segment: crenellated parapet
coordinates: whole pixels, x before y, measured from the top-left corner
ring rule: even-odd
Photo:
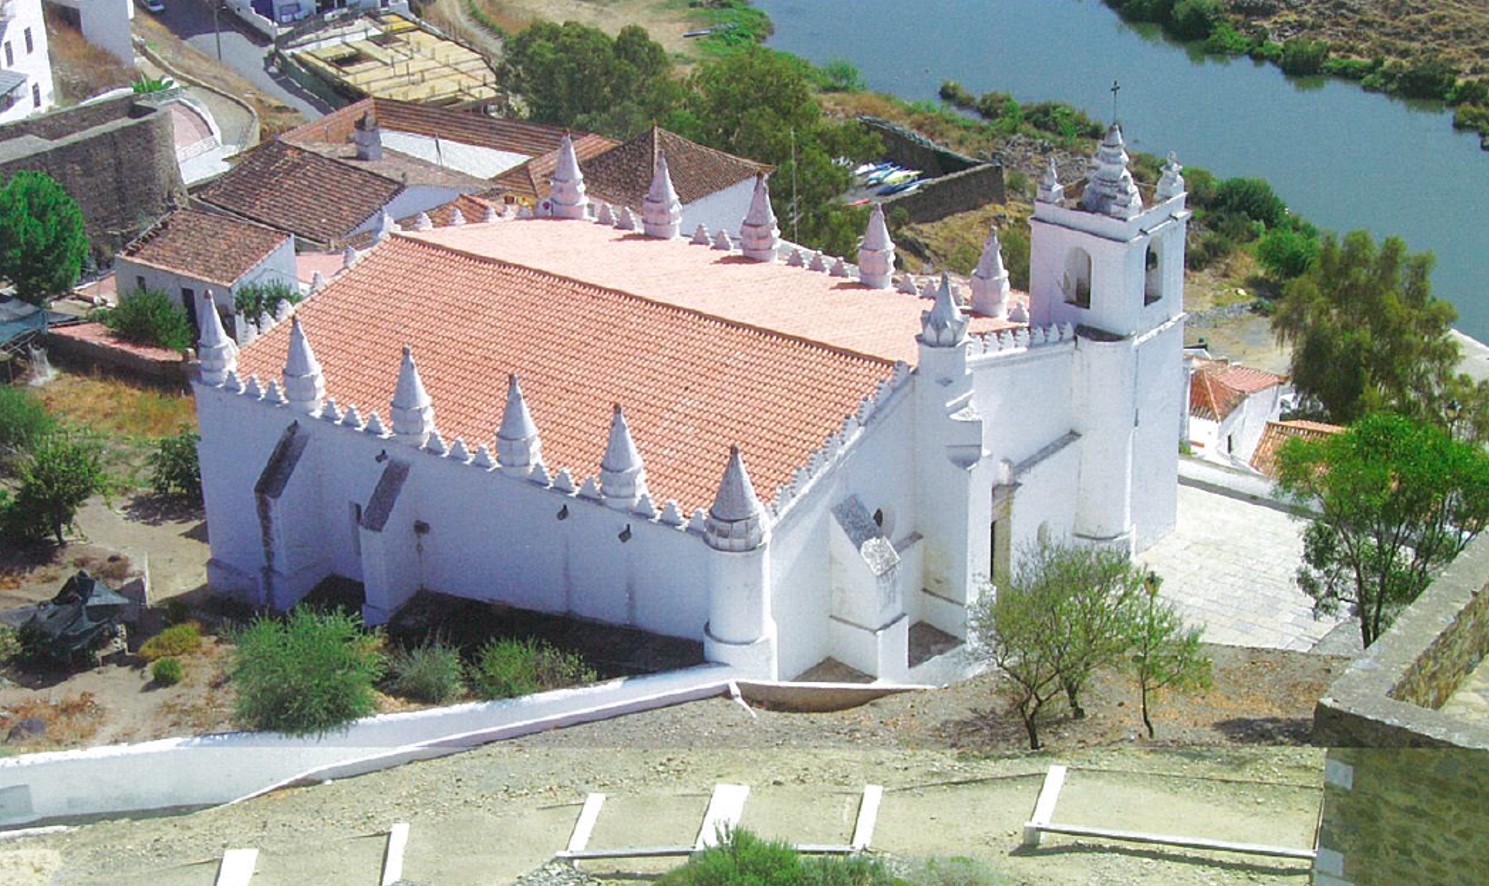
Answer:
[[[1074,347],[1077,336],[1075,328],[1067,323],[1062,325],[1052,324],[1045,327],[1026,327],[979,334],[969,336],[970,347],[969,360],[1006,357],[1055,346]]]

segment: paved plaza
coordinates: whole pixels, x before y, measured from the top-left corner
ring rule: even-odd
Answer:
[[[1161,596],[1174,602],[1188,623],[1205,626],[1205,640],[1218,644],[1309,651],[1342,621],[1339,617],[1314,618],[1311,599],[1298,590],[1293,579],[1301,558],[1303,522],[1273,508],[1180,484],[1176,530],[1136,558],[1163,578]]]

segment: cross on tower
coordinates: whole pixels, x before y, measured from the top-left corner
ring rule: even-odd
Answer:
[[[1118,80],[1114,79],[1113,84],[1110,90],[1112,94],[1112,122],[1115,124],[1118,118],[1117,113],[1117,99],[1121,86]]]

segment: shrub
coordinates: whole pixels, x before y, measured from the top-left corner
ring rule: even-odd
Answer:
[[[374,711],[374,684],[382,675],[386,663],[378,648],[382,638],[379,633],[363,631],[359,617],[337,612],[323,612],[299,606],[281,621],[261,616],[239,634],[230,677],[237,689],[236,717],[248,728],[275,731],[298,736],[322,736]]]
[[[1262,178],[1229,178],[1219,184],[1216,195],[1215,207],[1218,211],[1239,213],[1254,221],[1258,221],[1270,228],[1280,224],[1286,216],[1286,204],[1276,195],[1267,181]]]
[[[139,651],[139,656],[146,661],[154,662],[168,658],[191,654],[199,649],[203,639],[199,625],[194,622],[185,622],[169,627],[143,643]]]
[[[1299,231],[1283,227],[1269,230],[1256,245],[1256,256],[1269,273],[1283,281],[1290,280],[1306,272],[1318,255],[1319,241],[1316,234],[1306,231]]]
[[[795,886],[890,886],[899,882],[878,859],[861,856],[804,858],[785,843],[765,840],[744,829],[733,829],[721,843],[693,857],[687,864],[670,872],[655,882],[660,886]]]
[[[1283,42],[1278,63],[1285,74],[1297,76],[1315,75],[1323,72],[1336,73],[1325,69],[1330,49],[1328,42],[1296,37]]]
[[[0,667],[8,664],[22,655],[23,647],[19,633],[17,629],[8,625],[0,624]]]
[[[274,280],[264,283],[251,284],[240,289],[234,297],[234,311],[251,320],[256,320],[263,314],[276,315],[281,303],[287,302],[292,305],[300,302],[302,298],[297,289],[280,280]]]
[[[1479,131],[1489,130],[1489,108],[1482,105],[1461,105],[1455,109],[1453,124],[1455,128]]]
[[[55,419],[47,413],[41,400],[26,387],[4,386],[0,388],[0,457],[30,449],[34,441],[53,430],[56,425]]]
[[[118,306],[103,315],[104,323],[121,338],[128,342],[180,351],[190,348],[193,342],[192,329],[186,314],[162,290],[138,290],[121,298]]]
[[[511,698],[594,680],[596,675],[577,654],[560,650],[545,641],[527,638],[523,639],[493,639],[484,644],[478,652],[471,680],[476,693],[487,699]]]
[[[1216,25],[1222,21],[1223,13],[1220,0],[1177,0],[1172,7],[1169,29],[1173,35],[1183,40],[1203,40],[1210,36]]]
[[[1368,60],[1353,58],[1327,58],[1322,65],[1322,72],[1329,75],[1353,80],[1362,81],[1375,72],[1379,66],[1377,62]]]
[[[463,667],[458,649],[436,638],[409,649],[395,651],[389,656],[388,665],[389,672],[388,689],[392,694],[413,700],[437,704],[445,703],[461,695],[465,688],[462,677]]]
[[[179,659],[167,657],[155,661],[151,668],[152,679],[160,686],[167,687],[179,683],[183,676],[183,666]]]
[[[161,439],[148,459],[151,470],[151,490],[158,495],[187,500],[199,505],[202,501],[202,487],[198,449],[200,436],[197,431],[187,428],[172,436]]]

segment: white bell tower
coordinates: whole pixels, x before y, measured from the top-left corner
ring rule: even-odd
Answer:
[[[1176,519],[1178,452],[1184,389],[1182,364],[1184,251],[1188,212],[1181,169],[1171,157],[1150,202],[1145,202],[1131,174],[1120,127],[1113,125],[1103,139],[1079,200],[1068,199],[1053,164],[1041,184],[1031,220],[1030,307],[1031,325],[1072,324],[1077,330],[1074,431],[1081,435],[1080,476],[1074,534],[1078,540],[1136,551],[1144,549],[1173,526]]]

